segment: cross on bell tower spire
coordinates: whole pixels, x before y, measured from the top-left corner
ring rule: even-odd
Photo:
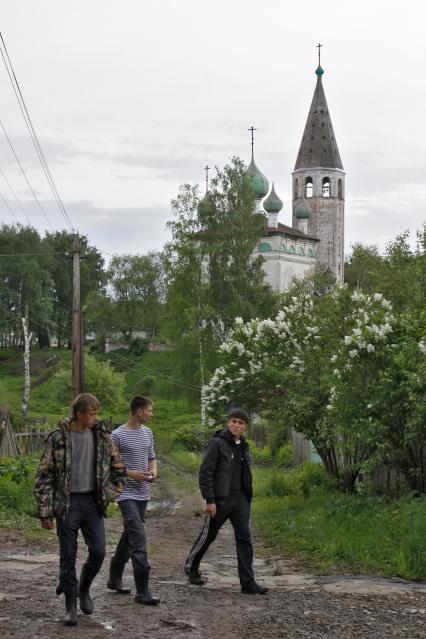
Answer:
[[[204,168],[205,173],[206,177],[205,176],[206,188],[206,194],[208,193],[209,183],[208,173],[210,169],[210,168],[206,163],[206,166]]]
[[[252,126],[247,130],[251,132],[251,137],[252,155],[252,159],[254,156],[254,131],[257,130],[257,129]]]
[[[318,65],[321,66],[321,48],[325,45],[323,45],[319,43],[317,46],[318,50]]]

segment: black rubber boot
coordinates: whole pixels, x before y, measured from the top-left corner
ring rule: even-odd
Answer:
[[[89,615],[93,613],[93,603],[89,593],[89,590],[92,582],[98,571],[96,572],[85,564],[84,564],[81,570],[79,583],[78,586],[78,595],[80,603],[80,609],[84,614]]]
[[[73,588],[64,592],[65,598],[65,605],[66,611],[64,619],[64,625],[69,626],[73,626],[77,625],[78,621],[77,614],[77,592],[76,588]]]
[[[111,590],[115,591],[120,594],[131,594],[131,589],[123,587],[122,580],[123,566],[116,561],[114,557],[111,558],[110,564],[109,579],[107,583],[107,588]]]
[[[147,605],[158,605],[160,602],[160,598],[153,596],[149,589],[148,582],[149,584],[149,571],[144,574],[134,574],[137,589],[137,593],[134,598],[135,602]]]

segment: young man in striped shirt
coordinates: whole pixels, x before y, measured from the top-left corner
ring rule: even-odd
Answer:
[[[155,456],[152,430],[145,425],[152,418],[154,405],[151,399],[141,396],[135,396],[130,403],[130,416],[127,422],[112,432],[111,436],[122,458],[127,470],[128,479],[125,488],[117,500],[123,516],[124,529],[114,555],[111,561],[109,579],[107,587],[121,594],[129,594],[130,590],[122,586],[122,577],[125,565],[130,557],[132,562],[136,591],[135,601],[147,605],[156,605],[160,603],[160,599],[152,595],[148,587],[150,567],[147,555],[147,543],[144,526],[144,517],[147,504],[151,496],[150,484],[157,479],[157,466]]]

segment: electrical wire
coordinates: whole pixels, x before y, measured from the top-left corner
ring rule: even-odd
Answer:
[[[10,80],[22,114],[35,149],[52,192],[60,210],[65,220],[73,231],[73,225],[61,199],[46,160],[45,156],[38,138],[18,81],[2,34],[0,33],[0,38],[6,55],[6,59],[0,46],[0,52]]]
[[[169,375],[156,373],[157,376],[165,380],[170,384],[191,390],[199,391],[199,387],[187,382],[183,382]],[[31,312],[31,320],[37,324],[44,328],[48,328],[47,324],[53,327],[60,328],[63,334],[68,337],[72,337],[72,331],[66,328],[61,326],[56,322],[52,320],[46,320],[46,324],[42,324],[34,319],[34,315],[40,319],[40,316]],[[115,358],[120,366],[122,372],[133,369],[135,364],[129,364],[127,358],[126,358],[120,356]]]
[[[23,214],[27,220],[28,224],[31,224],[30,220],[26,212],[16,194],[9,181],[4,173],[0,167],[0,173],[7,184],[11,192],[15,199]]]
[[[70,256],[66,253],[56,252],[39,252],[37,253],[20,253],[0,254],[0,257],[14,257],[31,256],[35,256],[54,255],[62,255],[68,257]]]
[[[8,209],[12,216],[19,225],[19,221],[16,216],[9,204],[1,192],[0,191],[0,196],[3,201],[5,205]]]
[[[46,213],[38,199],[30,183],[26,174],[18,157],[9,137],[3,123],[0,119],[0,124],[3,130],[5,136],[17,162],[29,188],[30,188],[31,192],[47,222],[53,231],[54,230],[52,224],[48,218]]]

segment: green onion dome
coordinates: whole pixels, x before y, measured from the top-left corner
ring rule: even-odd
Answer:
[[[315,72],[318,77],[322,77],[322,76],[324,73],[324,71],[320,64],[318,66]]]
[[[267,213],[279,213],[283,207],[283,203],[281,199],[276,194],[274,186],[274,181],[272,184],[272,188],[267,198],[264,200],[263,205],[264,208]]]
[[[269,190],[269,183],[267,179],[261,172],[255,164],[253,154],[252,159],[248,167],[245,172],[245,175],[248,177],[249,183],[256,197],[260,199],[266,196]]]
[[[310,206],[306,202],[302,201],[302,202],[298,204],[295,210],[294,215],[298,220],[309,219],[312,213],[312,210]]]

